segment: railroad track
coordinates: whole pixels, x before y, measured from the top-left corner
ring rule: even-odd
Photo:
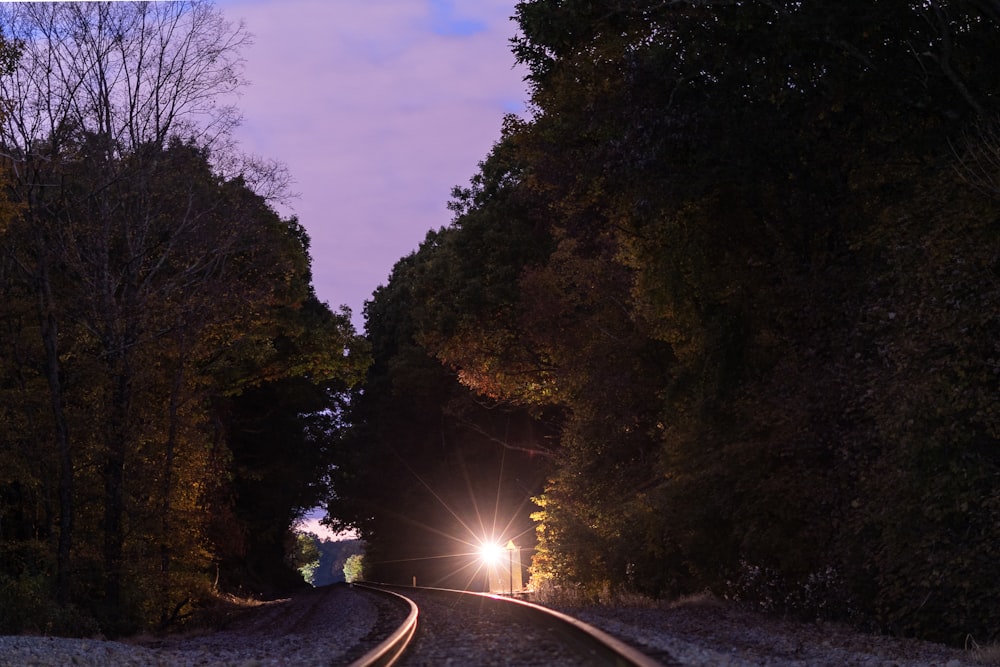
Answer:
[[[659,662],[604,632],[569,616],[540,606],[518,600],[486,594],[435,588],[403,587],[372,584],[353,584],[358,588],[405,600],[410,609],[409,615],[390,637],[353,663],[352,667],[386,667],[393,664],[408,667],[438,665],[536,665],[549,667],[591,665],[626,667],[665,667],[674,663]]]

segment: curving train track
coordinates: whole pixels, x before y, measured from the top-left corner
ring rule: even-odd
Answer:
[[[573,619],[542,610],[538,616],[525,605],[472,594],[399,587],[402,596],[338,584],[251,606],[217,619],[218,625],[178,635],[144,636],[122,641],[41,636],[0,636],[0,667],[62,667],[70,664],[85,667],[116,665],[191,667],[229,667],[248,664],[323,667],[334,665],[464,665],[656,665],[655,661]],[[997,663],[990,649],[970,651],[910,640],[867,635],[830,623],[797,623],[750,613],[707,597],[697,597],[649,609],[582,609],[575,613],[632,641],[666,665],[749,665],[846,667],[880,667],[889,663],[917,667],[973,667]]]
[[[401,587],[372,584],[353,584],[357,588],[392,598],[409,609],[406,619],[388,638],[351,664],[355,667],[446,665],[468,665],[567,666],[592,665],[629,667],[660,667],[679,663],[657,661],[609,635],[570,616],[523,601],[486,594],[435,588]]]

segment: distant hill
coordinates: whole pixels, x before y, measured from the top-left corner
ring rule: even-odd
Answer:
[[[364,553],[363,543],[361,540],[322,540],[317,543],[320,553],[320,560],[311,583],[315,586],[322,586],[345,581],[343,569],[345,562],[350,556]]]

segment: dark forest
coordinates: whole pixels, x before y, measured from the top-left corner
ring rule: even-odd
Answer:
[[[530,576],[535,587],[570,588],[597,600],[618,589],[663,598],[705,591],[772,611],[846,620],[860,627],[951,642],[997,638],[1000,546],[1000,279],[1000,4],[983,0],[844,2],[704,2],[540,0],[518,3],[513,53],[529,70],[530,118],[511,117],[470,183],[452,193],[453,220],[402,261],[366,307],[367,331],[375,362],[351,407],[352,424],[330,511],[365,537],[376,578],[457,577],[464,571],[426,558],[501,532],[534,549]]]
[[[312,291],[308,236],[297,220],[279,218],[264,194],[282,189],[282,170],[239,154],[226,141],[234,109],[211,103],[239,85],[238,51],[247,36],[241,27],[229,26],[209,3],[197,1],[169,3],[18,3],[3,5],[0,152],[3,167],[0,253],[0,632],[119,636],[147,628],[178,628],[223,592],[266,595],[303,581],[284,561],[291,524],[329,494],[330,434],[344,393],[366,368],[365,343],[354,332],[348,312],[332,312]]]
[[[517,3],[511,59],[528,69],[529,112],[507,118],[475,175],[451,195],[452,220],[400,261],[365,306],[366,335],[314,296],[308,236],[297,220],[279,217],[272,206],[286,179],[280,167],[241,154],[228,138],[237,114],[220,100],[242,85],[238,54],[247,37],[205,1],[172,3],[15,3],[0,8],[0,312],[0,631],[113,636],[182,625],[224,592],[266,596],[303,582],[289,561],[293,526],[311,507],[326,505],[332,528],[353,530],[365,545],[364,576],[374,580],[479,588],[475,551],[483,540],[517,541],[535,590],[567,591],[597,602],[622,591],[661,599],[704,591],[767,611],[847,621],[861,628],[958,644],[1000,639],[1000,160],[1000,7],[996,0],[794,2],[721,0],[536,0]]]

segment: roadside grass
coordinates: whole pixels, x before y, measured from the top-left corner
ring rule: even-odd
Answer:
[[[965,649],[968,653],[971,660],[980,664],[987,665],[1000,665],[1000,644],[992,644],[984,646],[979,645],[971,635],[966,636]]]
[[[574,608],[594,606],[645,608],[651,609],[660,606],[660,602],[648,596],[628,591],[623,588],[612,588],[609,583],[604,583],[598,587],[590,588],[579,586],[559,586],[546,581],[534,588],[530,599],[534,602],[553,607]]]
[[[180,626],[172,626],[166,630],[156,631],[144,631],[124,639],[128,643],[153,648],[160,645],[168,638],[193,638],[211,634],[223,630],[245,614],[268,603],[252,597],[242,597],[226,593],[213,592],[195,602],[190,617]]]

